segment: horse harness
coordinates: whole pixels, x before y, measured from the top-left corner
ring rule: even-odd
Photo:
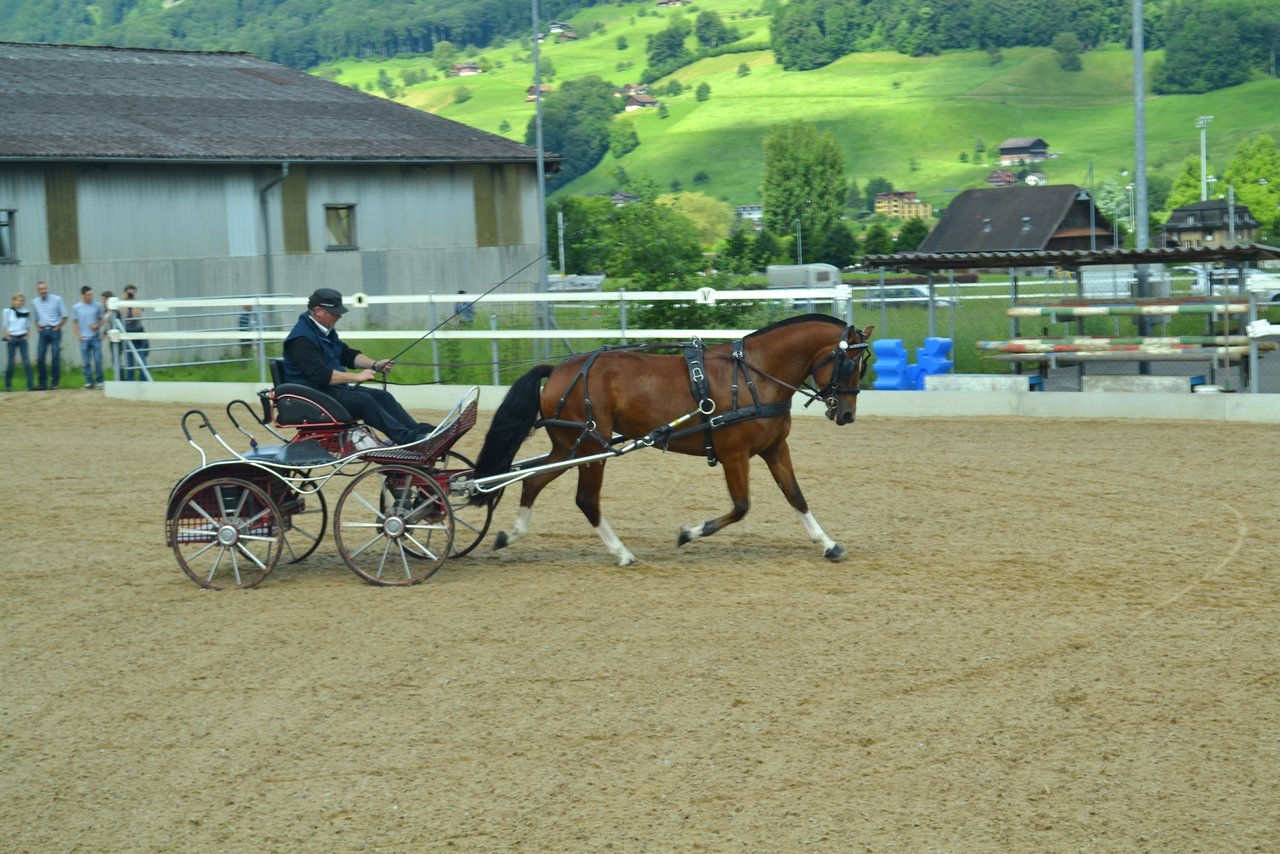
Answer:
[[[816,389],[816,371],[831,361],[836,361],[827,384],[816,390],[795,386],[760,369],[746,360],[744,338],[734,341],[731,348],[731,364],[730,411],[717,414],[715,402],[711,395],[705,365],[705,344],[698,338],[679,343],[689,372],[690,391],[697,408],[669,423],[655,428],[640,440],[641,444],[666,450],[671,441],[699,432],[704,433],[704,444],[708,465],[715,466],[718,462],[712,439],[713,430],[754,419],[779,417],[791,411],[790,399],[774,403],[762,403],[752,375],[754,373],[808,397],[805,407],[822,398],[830,411],[837,406],[837,394],[858,395],[857,382],[866,371],[865,357],[853,386],[840,386],[847,364],[855,363],[859,356],[865,356],[868,345],[864,340],[851,344],[846,340],[850,327],[847,323],[836,347],[809,370]],[[581,432],[570,450],[575,454],[585,438],[590,438],[608,450],[624,437],[603,437],[597,431],[589,391],[590,369],[600,354],[616,348],[603,347],[589,354],[560,398],[552,415],[537,422],[535,427],[558,426],[580,428]],[[585,421],[580,422],[561,418],[569,395],[581,381]],[[739,406],[739,392],[743,384],[751,396],[751,404]],[[681,427],[686,422],[699,416],[701,424]],[[649,349],[656,345],[642,345],[631,349]]]

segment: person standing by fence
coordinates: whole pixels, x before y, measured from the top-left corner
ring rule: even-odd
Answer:
[[[85,379],[85,389],[102,388],[104,384],[102,361],[101,336],[105,314],[102,304],[95,300],[93,289],[88,285],[81,287],[81,300],[72,308],[73,324],[79,340],[83,372]]]
[[[60,355],[63,327],[69,316],[64,302],[60,296],[49,293],[47,282],[39,281],[36,286],[38,295],[33,305],[39,336],[37,354],[38,390],[51,390],[59,387],[61,376],[61,359]],[[50,359],[46,364],[46,353]]]
[[[126,381],[136,379],[143,380],[148,378],[139,366],[148,364],[149,341],[145,339],[134,339],[122,346],[122,357],[124,370],[121,378]],[[131,306],[119,309],[125,333],[140,333],[145,331],[142,320],[143,309]],[[137,299],[137,285],[127,284],[124,289],[122,299],[130,301]]]
[[[32,367],[30,361],[28,340],[31,326],[31,312],[25,308],[25,296],[19,292],[12,297],[11,306],[3,311],[3,338],[7,344],[7,360],[5,372],[5,392],[11,392],[15,355],[20,355],[25,373],[28,391],[35,390]]]

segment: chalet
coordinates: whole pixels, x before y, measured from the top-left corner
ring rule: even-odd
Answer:
[[[127,282],[138,282],[147,298],[306,294],[321,286],[371,295],[404,295],[500,282],[540,253],[537,152],[531,147],[246,54],[0,43],[0,91],[5,113],[0,141],[0,206],[14,239],[0,265],[0,293],[30,291],[33,282],[47,279],[67,299],[84,285],[120,293]],[[538,281],[531,267],[512,284],[532,292]]]
[[[553,34],[558,34],[567,31],[572,30],[572,26],[566,22],[558,21],[551,21],[548,25],[549,32]]]
[[[476,63],[472,62],[467,62],[463,63],[457,63],[450,66],[449,76],[457,76],[459,77],[472,76],[482,73],[480,66]]]
[[[650,95],[644,94],[635,94],[627,97],[625,101],[624,111],[631,111],[648,108],[655,108],[659,105],[659,101]]]
[[[563,42],[576,41],[579,37],[575,31],[568,30],[557,33],[557,42]]]
[[[620,191],[611,194],[610,199],[613,205],[619,207],[627,205],[637,201],[639,197]]]
[[[915,191],[894,191],[886,193],[877,193],[874,202],[874,210],[876,214],[895,219],[928,219],[932,214],[932,206],[928,203],[918,199]]]
[[[1001,165],[1017,165],[1042,161],[1049,158],[1048,146],[1044,140],[1039,138],[1011,138],[1001,143],[999,147]]]
[[[615,97],[625,98],[633,95],[644,94],[648,94],[648,87],[642,84],[628,83],[614,90]]]
[[[763,221],[763,205],[743,205],[735,207],[735,213],[738,218],[758,223]]]
[[[541,84],[538,86],[530,85],[526,91],[525,102],[533,102],[537,100],[539,91],[543,97],[553,91],[553,87],[549,84]]]
[[[1218,199],[1198,202],[1174,209],[1163,228],[1164,243],[1168,247],[1194,248],[1252,242],[1260,225],[1245,205],[1239,203],[1229,204],[1227,200]]]
[[[985,182],[995,187],[1009,187],[1017,185],[1018,181],[1017,176],[1011,171],[998,169],[993,171],[985,178]]]
[[[1074,250],[1110,246],[1113,240],[1111,223],[1093,208],[1089,194],[1074,185],[1050,185],[1041,187],[1013,187],[997,190],[969,189],[958,195],[940,217],[938,224],[918,248],[920,253]]]
[[[660,8],[676,8],[684,5],[683,0],[657,0],[657,6]]]

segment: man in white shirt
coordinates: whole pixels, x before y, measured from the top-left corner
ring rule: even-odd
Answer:
[[[40,281],[37,285],[37,296],[32,305],[34,312],[39,336],[37,354],[38,390],[52,390],[59,386],[61,375],[61,364],[60,351],[62,339],[62,329],[68,317],[68,313],[62,298],[55,294],[50,294],[47,283]],[[46,352],[50,355],[50,363],[46,365]]]

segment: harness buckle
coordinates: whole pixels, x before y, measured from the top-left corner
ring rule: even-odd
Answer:
[[[699,402],[697,411],[704,416],[708,416],[715,412],[717,407],[715,400],[708,397]]]

